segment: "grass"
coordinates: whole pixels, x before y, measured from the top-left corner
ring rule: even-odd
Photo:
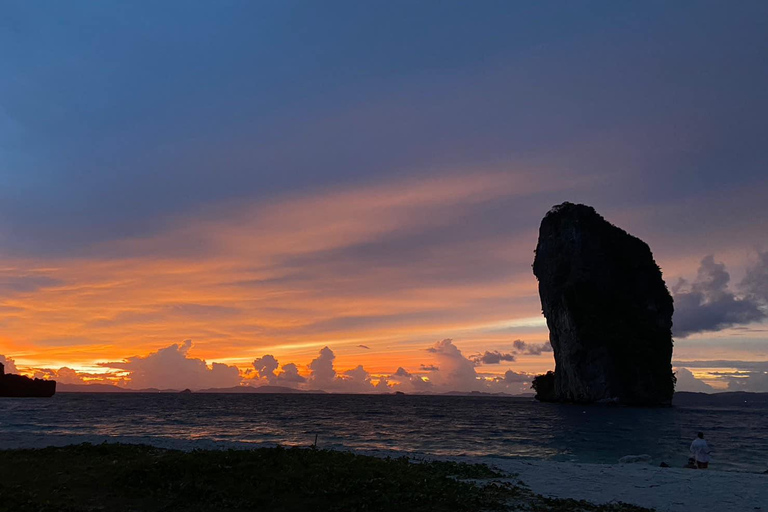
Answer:
[[[421,462],[406,458],[379,458],[343,452],[295,448],[262,448],[254,450],[202,451],[186,452],[154,448],[149,446],[112,444],[96,445],[84,444],[60,448],[0,451],[0,510],[23,512],[224,511],[476,511],[509,510],[533,512],[575,511],[590,512],[647,512],[647,509],[622,504],[599,506],[572,500],[557,500],[537,496],[524,487],[502,480],[507,477],[486,466],[451,462]]]

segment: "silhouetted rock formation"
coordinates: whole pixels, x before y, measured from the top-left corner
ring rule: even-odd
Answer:
[[[533,270],[539,281],[539,294],[549,330],[556,363],[555,371],[538,377],[533,382],[539,401],[588,403],[604,401],[633,405],[667,405],[671,403],[675,380],[671,367],[673,302],[647,244],[608,222],[590,206],[564,203],[549,211],[541,223]]]
[[[56,382],[52,381],[37,379],[31,379],[27,377],[13,374],[4,374],[4,365],[0,362],[0,397],[50,397],[55,394],[56,386]]]

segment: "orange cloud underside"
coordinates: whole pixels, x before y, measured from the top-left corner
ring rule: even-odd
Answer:
[[[289,198],[260,206],[213,211],[198,218],[181,219],[155,237],[122,241],[91,248],[82,257],[27,260],[5,258],[0,264],[0,278],[21,283],[0,301],[0,352],[13,356],[20,367],[72,368],[93,371],[97,362],[120,360],[187,339],[194,340],[194,357],[247,367],[254,358],[270,352],[281,361],[306,365],[324,344],[333,347],[340,370],[362,364],[372,373],[390,373],[400,365],[414,370],[429,360],[424,349],[439,338],[454,337],[465,353],[508,347],[518,334],[493,327],[505,322],[540,315],[536,289],[529,267],[535,230],[507,240],[496,237],[444,240],[420,252],[418,258],[399,257],[396,245],[401,238],[427,236],[433,230],[448,229],[476,206],[495,198],[534,193],[542,187],[532,176],[487,172],[467,178],[460,176],[357,188],[318,196]],[[541,325],[527,328],[526,340],[545,341],[546,331]],[[515,367],[543,369],[552,366],[548,358],[541,358]],[[392,251],[380,258],[376,251]],[[476,272],[487,268],[498,272]]]
[[[256,357],[272,353],[282,364],[294,362],[306,376],[308,364],[326,344],[333,349],[339,372],[362,364],[373,376],[389,374],[401,366],[412,372],[433,361],[425,349],[438,340],[450,337],[466,356],[490,350],[510,351],[516,338],[537,344],[548,339],[530,266],[536,241],[536,225],[506,232],[483,227],[498,220],[494,202],[510,203],[539,194],[578,189],[578,183],[540,171],[491,170],[445,174],[436,178],[362,186],[304,196],[285,197],[258,204],[213,207],[166,224],[154,236],[116,241],[85,248],[78,257],[0,258],[0,354],[13,357],[21,369],[70,367],[97,377],[109,371],[115,379],[124,374],[97,364],[149,353],[186,339],[193,339],[190,357],[236,365],[244,371]],[[517,361],[481,367],[479,373],[498,375],[511,368],[518,372],[535,373],[553,368],[551,353],[538,356],[517,355]],[[751,357],[730,346],[709,347],[685,342],[676,346],[676,357],[684,359]],[[698,257],[667,250],[662,242],[653,248],[662,267],[676,276],[695,265]]]

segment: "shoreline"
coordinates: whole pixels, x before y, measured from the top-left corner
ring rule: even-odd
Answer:
[[[536,493],[547,497],[583,500],[597,504],[621,502],[654,509],[658,512],[717,512],[768,511],[768,474],[729,471],[664,468],[642,464],[593,464],[566,462],[516,460],[503,460],[488,465],[507,473],[518,474],[516,478]]]
[[[768,475],[756,472],[723,471],[715,469],[701,470],[678,468],[663,468],[643,463],[611,464],[564,462],[517,458],[458,456],[438,456],[420,453],[379,450],[327,449],[383,458],[392,457],[406,457],[427,461],[451,461],[486,465],[510,476],[502,481],[523,484],[536,494],[551,498],[583,500],[599,505],[622,502],[663,512],[688,512],[693,509],[701,512],[738,511],[768,511]],[[233,449],[240,450],[275,447],[276,443],[167,438],[60,435],[56,436],[17,436],[9,435],[0,440],[0,449],[5,450],[69,446],[86,442],[95,443],[144,445],[180,451],[207,450],[213,451]]]

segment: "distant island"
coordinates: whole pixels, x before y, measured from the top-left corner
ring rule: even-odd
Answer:
[[[14,374],[5,374],[5,366],[0,362],[0,397],[50,397],[54,395],[56,391],[56,381],[36,379],[32,379],[28,377]]]
[[[205,394],[219,393],[222,394],[327,394],[322,390],[301,390],[293,388],[281,386],[266,385],[257,387],[251,386],[237,386],[225,388],[211,388],[195,390],[189,389],[168,389],[150,388],[136,389],[120,387],[111,384],[95,383],[89,383],[87,384],[60,384],[58,390],[61,393],[146,393]]]

